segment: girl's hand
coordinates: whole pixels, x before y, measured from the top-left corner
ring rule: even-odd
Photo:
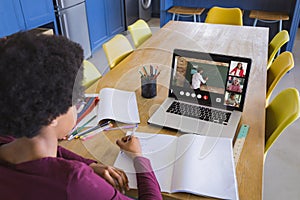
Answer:
[[[116,143],[127,155],[133,159],[134,158],[137,156],[142,156],[141,146],[138,138],[134,136],[126,136],[122,138],[117,140]]]
[[[124,194],[125,194],[125,190],[129,190],[128,181],[128,179],[124,171],[121,170],[113,167],[98,163],[93,163],[89,165],[94,171],[94,172],[100,176],[104,179],[115,188]]]

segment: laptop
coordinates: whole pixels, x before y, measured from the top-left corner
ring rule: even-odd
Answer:
[[[175,49],[173,53],[172,66],[168,96],[163,103],[154,113],[147,122],[150,124],[176,129],[185,133],[190,133],[216,137],[217,136],[233,139],[242,114],[245,100],[251,65],[251,59],[240,57],[199,52],[180,49]]]

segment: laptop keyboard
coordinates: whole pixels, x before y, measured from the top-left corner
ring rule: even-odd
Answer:
[[[206,121],[222,124],[227,125],[230,117],[231,113],[226,112],[205,107],[194,105],[184,103],[175,101],[168,107],[167,112],[188,117],[194,118]]]

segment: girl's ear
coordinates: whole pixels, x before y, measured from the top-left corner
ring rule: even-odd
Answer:
[[[54,127],[58,125],[58,121],[59,120],[55,119],[51,121],[53,122],[49,123],[51,124],[49,125]]]

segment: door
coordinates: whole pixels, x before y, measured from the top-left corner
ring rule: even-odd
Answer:
[[[1,0],[0,3],[0,38],[10,35],[21,30],[25,30],[25,25],[21,8],[19,1],[20,0]]]
[[[87,17],[89,30],[91,46],[92,52],[93,52],[99,47],[101,47],[102,43],[108,39],[109,35],[107,27],[107,21],[105,11],[106,13],[106,5],[104,0],[99,1],[97,0],[86,0]]]
[[[113,0],[108,0],[106,1],[107,5],[107,12],[108,30],[111,36],[119,33],[125,30],[124,10],[124,1],[122,0],[117,0],[111,1]],[[114,12],[111,12],[112,11]]]
[[[39,1],[33,0],[20,0],[21,5],[24,17],[26,28],[26,29],[30,29],[35,28],[41,25],[42,24],[46,24],[54,21],[55,17],[54,13],[54,9],[53,5],[52,0],[37,0]]]

